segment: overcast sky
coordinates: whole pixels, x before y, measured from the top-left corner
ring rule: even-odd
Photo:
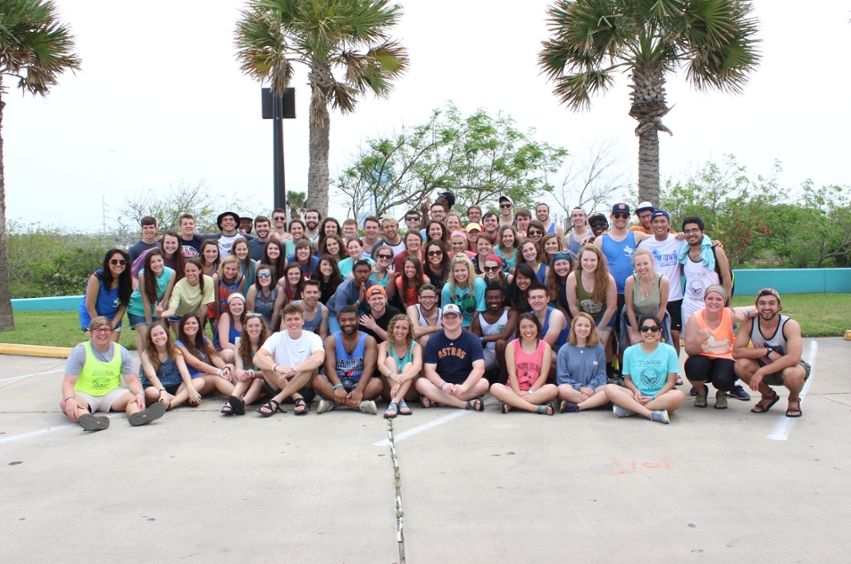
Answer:
[[[47,99],[26,97],[14,90],[7,94],[3,127],[8,219],[93,231],[101,228],[103,197],[112,218],[129,195],[142,190],[166,191],[171,184],[205,182],[217,193],[235,192],[258,203],[257,213],[267,212],[272,202],[271,122],[260,119],[260,85],[241,75],[234,55],[233,34],[241,2],[230,0],[150,0],[143,4],[98,0],[56,0],[62,18],[75,34],[83,71],[65,76]],[[622,167],[634,181],[637,157],[625,75],[614,90],[592,102],[591,111],[577,114],[558,104],[549,85],[539,73],[536,57],[546,36],[545,1],[408,0],[395,36],[408,48],[412,67],[387,100],[364,99],[354,115],[331,114],[331,178],[344,168],[363,139],[424,121],[435,108],[452,99],[466,115],[479,107],[511,114],[520,129],[537,128],[537,137],[581,155],[588,145],[603,138],[616,139]],[[679,178],[707,161],[733,154],[754,173],[768,174],[775,159],[783,162],[780,184],[792,190],[808,178],[821,184],[851,185],[848,55],[851,51],[851,15],[847,1],[823,0],[806,5],[790,0],[757,2],[763,60],[742,96],[695,92],[679,76],[668,77],[668,104],[674,108],[664,120],[675,136],[660,134],[662,178]],[[306,190],[309,92],[304,69],[295,76],[298,119],[284,122],[287,189]]]

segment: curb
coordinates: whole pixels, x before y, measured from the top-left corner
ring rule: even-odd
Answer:
[[[70,354],[73,348],[59,347],[0,343],[0,354],[24,356],[36,357],[59,358],[66,359]]]

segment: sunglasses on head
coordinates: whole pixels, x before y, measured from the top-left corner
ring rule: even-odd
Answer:
[[[508,203],[503,203],[505,204],[500,204],[499,207],[503,209],[512,207],[512,204]]]
[[[641,332],[645,332],[643,333],[650,332],[655,333],[659,331],[661,327],[655,326],[644,326],[640,328]]]
[[[443,254],[441,250],[432,250],[427,252],[428,256],[434,256],[441,255]]]
[[[127,264],[127,261],[123,259],[112,259],[108,262],[112,265],[121,265],[123,266]]]
[[[611,215],[616,219],[628,219],[629,217],[629,215],[625,213],[615,213]]]
[[[263,317],[263,314],[254,312],[250,312],[252,313],[247,313],[246,316],[248,318],[256,317],[259,318]]]

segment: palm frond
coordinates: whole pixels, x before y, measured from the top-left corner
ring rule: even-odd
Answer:
[[[561,102],[574,110],[581,110],[590,108],[590,97],[594,94],[604,91],[613,85],[614,79],[609,69],[600,69],[561,77],[555,80],[554,92]]]

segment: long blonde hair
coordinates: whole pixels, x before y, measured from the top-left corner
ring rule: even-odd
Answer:
[[[468,257],[464,254],[459,254],[451,259],[449,267],[448,280],[452,300],[456,300],[456,284],[454,272],[456,265],[461,264],[467,269],[468,275],[467,286],[471,296],[475,287],[475,280],[476,276],[474,266]]]

